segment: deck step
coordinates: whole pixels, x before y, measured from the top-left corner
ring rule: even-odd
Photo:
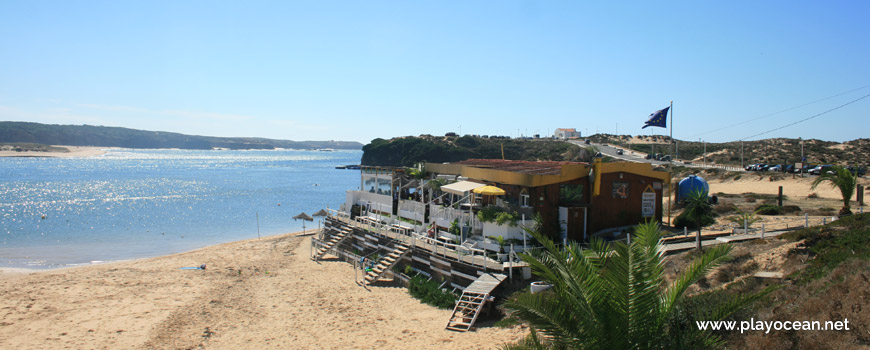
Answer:
[[[447,323],[445,329],[460,332],[466,332],[470,330],[478,318],[489,295],[507,276],[500,274],[487,274],[489,273],[480,276],[465,289],[459,299],[456,303],[452,314]]]
[[[389,270],[400,260],[402,256],[410,251],[409,247],[403,244],[396,244],[389,253],[386,254],[377,261],[372,269],[365,275],[363,286],[368,285],[377,281],[385,272]]]
[[[339,231],[318,249],[316,253],[311,259],[317,261],[319,260],[328,252],[334,247],[339,244],[344,240],[352,236],[349,232]]]

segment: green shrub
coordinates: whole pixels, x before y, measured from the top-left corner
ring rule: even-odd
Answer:
[[[503,212],[496,214],[496,220],[495,220],[498,225],[502,225],[507,224],[512,227],[516,227],[518,222],[519,216],[516,212],[512,213]]]
[[[799,206],[793,205],[786,205],[782,207],[782,209],[784,213],[796,213],[802,211],[802,210]]]
[[[457,299],[456,295],[449,291],[442,290],[439,282],[429,279],[423,275],[419,274],[409,280],[409,294],[422,302],[435,307],[443,309],[453,308]]]
[[[761,218],[757,217],[755,212],[746,212],[738,211],[737,215],[728,218],[729,221],[739,226],[747,225],[747,227],[751,227],[755,223],[761,220]]]
[[[783,212],[783,208],[775,205],[767,204],[764,204],[760,205],[755,208],[755,212],[761,215],[781,215]]]
[[[689,230],[693,230],[698,228],[694,221],[689,219],[682,213],[674,219],[674,227],[681,228],[685,227],[689,229]],[[702,226],[707,226],[715,223],[715,219],[711,218],[707,218],[702,222]]]
[[[495,221],[498,214],[502,211],[501,208],[492,205],[488,205],[478,211],[477,216],[478,220],[482,222],[490,223]]]

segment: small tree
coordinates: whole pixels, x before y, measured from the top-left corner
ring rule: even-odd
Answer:
[[[824,182],[830,182],[832,188],[837,188],[840,190],[843,202],[843,208],[839,211],[839,216],[845,216],[852,215],[849,203],[857,185],[857,177],[849,170],[841,166],[833,166],[831,172],[823,171],[813,182],[811,188],[814,189],[820,184]]]
[[[738,210],[737,214],[728,218],[728,220],[735,224],[739,227],[743,227],[745,225],[748,229],[755,223],[761,220],[761,218],[757,216],[757,212],[751,211],[745,212],[741,210]]]
[[[685,208],[684,213],[687,218],[695,222],[698,228],[697,237],[697,248],[701,250],[701,241],[700,237],[703,223],[712,219],[714,213],[714,209],[707,196],[707,193],[699,190],[693,190],[685,199]]]

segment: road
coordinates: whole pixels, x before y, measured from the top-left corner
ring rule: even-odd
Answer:
[[[593,146],[599,150],[604,155],[616,159],[633,162],[645,163],[649,163],[655,166],[664,166],[668,165],[668,162],[653,160],[655,159],[645,159],[646,154],[612,146],[608,144],[591,143],[587,145],[584,141],[570,140],[568,142],[582,147]],[[686,163],[675,159],[674,164],[675,165],[691,167],[714,168],[720,168],[735,171],[745,171],[739,167],[734,167],[711,164],[704,165],[700,164]],[[616,154],[618,149],[623,149],[624,153],[623,155]],[[662,144],[661,147],[669,147],[669,145]]]

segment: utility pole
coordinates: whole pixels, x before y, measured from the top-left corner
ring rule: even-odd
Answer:
[[[801,145],[801,177],[804,177],[804,170],[803,168],[805,164],[803,163],[807,161],[805,157],[804,159],[804,139],[799,137],[798,136],[798,141],[800,141]]]
[[[741,139],[741,168],[744,168],[745,170],[744,159],[744,143]]]
[[[701,143],[703,142],[703,163],[705,167],[706,165],[706,142],[702,141],[702,140],[703,139],[699,138],[699,143]]]

